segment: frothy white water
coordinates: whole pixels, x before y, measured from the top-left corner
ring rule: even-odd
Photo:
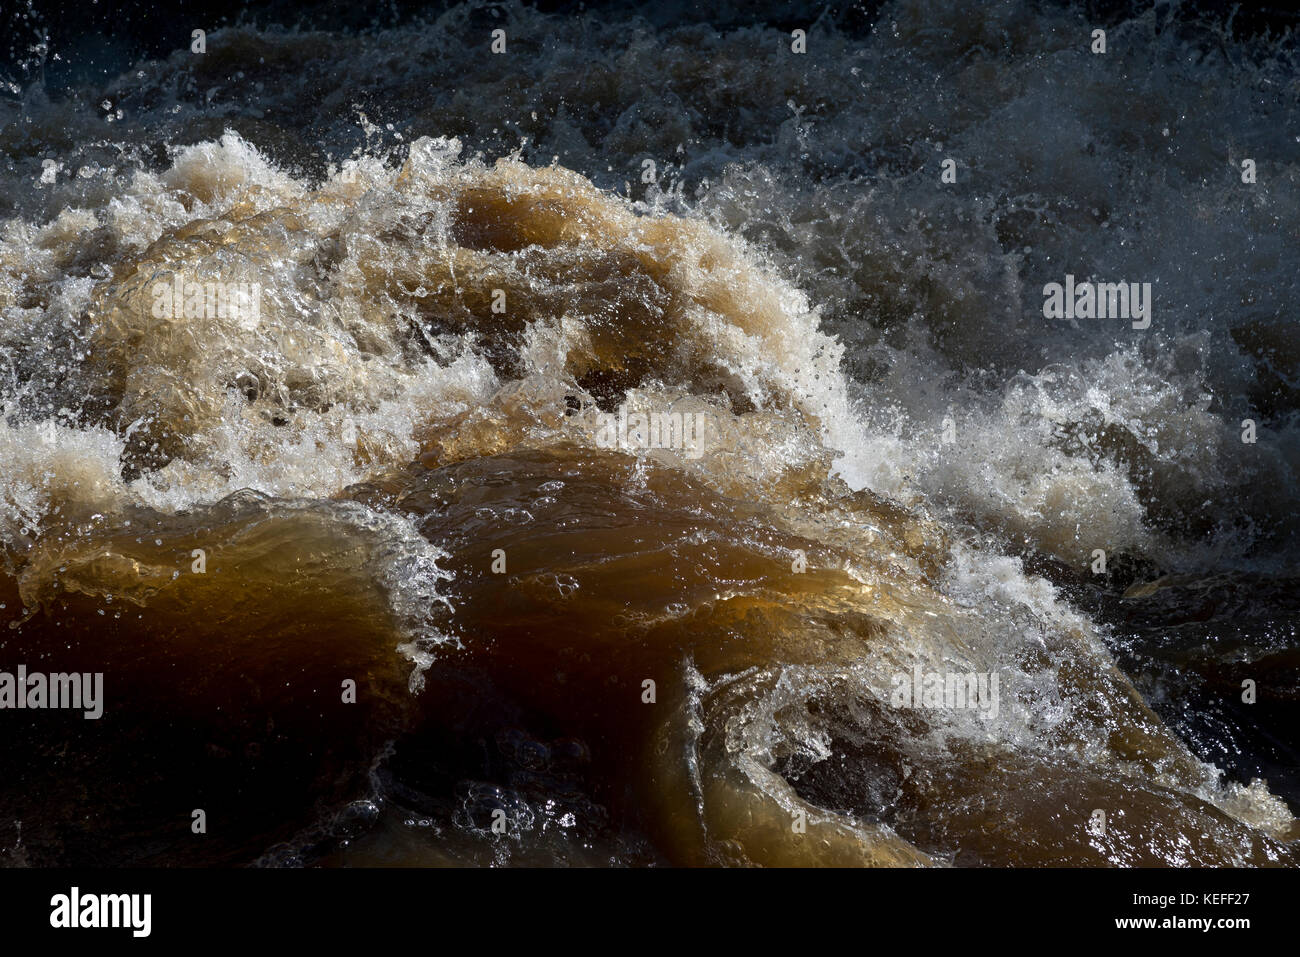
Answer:
[[[458,7],[436,22],[346,39],[324,33],[233,30],[213,34],[212,49],[240,80],[229,88],[187,50],[128,73],[84,100],[50,100],[36,83],[10,102],[14,163],[5,261],[28,280],[3,284],[8,339],[47,341],[86,307],[101,259],[143,248],[165,230],[241,202],[299,202],[312,183],[267,159],[267,147],[291,165],[307,161],[309,112],[336,170],[323,192],[363,197],[419,135],[458,132],[471,148],[560,163],[663,209],[698,213],[753,241],[763,257],[803,293],[843,344],[858,413],[827,409],[827,429],[848,481],[932,506],[1076,565],[1097,546],[1188,568],[1269,560],[1292,542],[1300,442],[1292,319],[1300,196],[1287,46],[1261,52],[1154,11],[1111,28],[1105,57],[1088,51],[1092,25],[1077,11],[1003,2],[970,17],[918,0],[888,6],[870,36],[858,41],[823,21],[810,27],[811,54],[796,57],[778,32],[761,27],[636,29],[596,17],[552,17],[508,5],[502,23],[526,50],[531,69],[505,83],[466,41],[474,11]],[[1043,319],[1041,287],[1066,275],[1154,284],[1154,324],[1143,332],[1117,321]],[[385,119],[375,121],[345,98],[314,102],[324,73],[371,76]],[[175,143],[169,171],[139,173],[147,142]],[[224,115],[264,138],[262,150],[212,127]],[[311,203],[312,229],[350,215],[345,204]],[[733,119],[726,124],[692,91],[713,85]],[[56,129],[77,131],[70,153],[48,156]],[[247,126],[238,90],[256,99],[260,126]],[[22,289],[46,277],[39,307],[24,306]],[[719,343],[741,379],[756,368]],[[1257,162],[1258,182],[1241,183],[1242,159]],[[940,182],[943,159],[957,162],[958,182]],[[240,481],[270,490],[275,482],[247,470]],[[1258,442],[1241,443],[1242,420],[1255,420]],[[327,368],[333,360],[322,342],[309,362]],[[641,183],[644,159],[656,162],[655,184]],[[57,367],[36,390],[55,387]]]

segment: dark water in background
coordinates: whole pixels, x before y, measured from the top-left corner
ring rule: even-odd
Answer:
[[[1296,606],[1300,372],[1294,312],[1300,268],[1300,77],[1288,13],[1200,6],[909,3],[801,12],[795,4],[583,8],[576,5],[280,5],[226,16],[226,7],[113,5],[14,12],[0,114],[0,616],[8,616],[0,667],[105,672],[105,717],[0,711],[0,852],[8,863],[957,863],[1294,863],[1300,788]],[[1153,321],[1044,319],[1042,288],[1066,277],[1153,284]],[[891,705],[893,679],[914,669],[999,675],[998,714]],[[601,415],[621,406],[707,418],[703,447],[616,452],[601,446]],[[152,286],[175,276],[259,285],[259,317],[157,318]],[[207,811],[209,834],[191,834],[191,809]],[[188,51],[193,28],[208,29],[206,54]],[[808,29],[808,53],[790,52],[793,28]],[[1096,27],[1107,29],[1107,54],[1088,52]]]

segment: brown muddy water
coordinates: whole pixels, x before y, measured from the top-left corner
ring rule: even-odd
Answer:
[[[818,56],[800,60],[779,28],[736,19],[717,26],[636,19],[635,11],[551,15],[507,4],[497,14],[519,49],[510,71],[462,39],[497,19],[481,4],[373,33],[245,26],[213,32],[202,58],[186,50],[56,92],[27,76],[1,98],[0,275],[0,862],[21,865],[1295,865],[1300,857],[1300,645],[1295,631],[1300,388],[1293,313],[1300,255],[1294,52],[1146,14],[1111,25],[1112,60],[1087,52],[1088,19],[1072,7],[1009,4],[961,18],[942,3],[898,2],[864,35],[829,20],[809,31]],[[1152,322],[1044,318],[1042,289],[1067,274],[1154,284]],[[59,708],[3,684],[21,665],[27,674],[102,674],[102,717]],[[1239,154],[1259,157],[1259,182],[1240,183]],[[959,156],[957,183],[940,180],[947,155]],[[361,108],[347,77],[370,77]]]

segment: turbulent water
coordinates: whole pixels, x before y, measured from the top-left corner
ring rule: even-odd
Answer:
[[[39,48],[0,97],[0,671],[103,672],[104,713],[0,710],[0,859],[10,864],[703,864],[836,865],[1295,864],[1300,856],[1300,638],[1296,635],[1300,485],[1300,79],[1290,38],[1244,37],[1168,8],[1099,22],[1059,4],[889,3],[869,25],[717,6],[711,21],[626,10],[559,13],[478,4],[368,32],[245,25],[210,32],[206,46],[52,90]],[[1153,285],[1151,321],[1044,318],[1044,288],[1069,276]],[[900,706],[896,688],[917,673],[996,676],[995,708]],[[157,290],[198,282],[257,289],[257,309],[163,308]],[[648,442],[637,412],[698,426],[690,441]]]

